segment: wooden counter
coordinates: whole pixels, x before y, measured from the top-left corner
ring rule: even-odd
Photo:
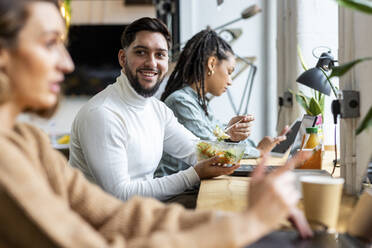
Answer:
[[[237,212],[245,210],[247,207],[248,201],[247,197],[249,181],[249,177],[240,177],[222,176],[217,178],[206,180],[202,180],[197,201],[197,209],[208,210],[219,210]],[[353,196],[343,195],[339,217],[337,231],[342,232],[346,230],[347,221],[352,212],[352,210],[356,203],[357,198]],[[333,151],[326,151],[323,158],[323,168],[330,172],[332,171]],[[269,164],[273,166],[276,162],[279,165],[284,163],[287,159],[281,159],[273,158]],[[339,168],[337,168],[335,172],[335,176],[339,176]],[[242,161],[242,163],[250,162],[251,163],[256,160]],[[298,208],[303,209],[301,201]]]

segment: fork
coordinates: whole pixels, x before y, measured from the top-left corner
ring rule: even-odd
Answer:
[[[224,130],[225,133],[237,124],[243,121],[243,119],[240,119],[239,121],[228,127]]]

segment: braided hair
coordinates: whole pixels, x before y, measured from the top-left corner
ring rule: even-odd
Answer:
[[[174,92],[182,88],[186,85],[191,85],[195,82],[199,103],[208,117],[205,93],[205,73],[207,69],[207,61],[212,56],[216,56],[218,60],[224,60],[228,59],[228,53],[234,54],[229,44],[220,37],[218,36],[216,32],[208,28],[199,32],[190,39],[186,44],[179,58],[174,70],[170,76],[161,99],[163,101]]]

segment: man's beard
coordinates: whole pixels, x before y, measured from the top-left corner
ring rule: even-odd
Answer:
[[[127,63],[125,63],[124,68],[125,73],[131,85],[136,92],[140,95],[144,97],[150,97],[154,95],[157,91],[159,89],[160,85],[164,78],[159,78],[154,86],[148,89],[143,88],[141,84],[140,84],[137,76],[132,74],[129,67]],[[146,70],[148,68],[142,68]],[[158,76],[160,73],[161,72],[158,72]],[[150,69],[148,70],[153,70],[151,69]]]

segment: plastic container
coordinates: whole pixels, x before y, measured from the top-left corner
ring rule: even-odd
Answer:
[[[197,157],[198,161],[210,158],[218,155],[221,159],[221,163],[226,165],[230,165],[239,163],[243,156],[245,150],[246,144],[242,143],[225,142],[215,141],[207,141],[201,140],[197,142],[196,147]]]

